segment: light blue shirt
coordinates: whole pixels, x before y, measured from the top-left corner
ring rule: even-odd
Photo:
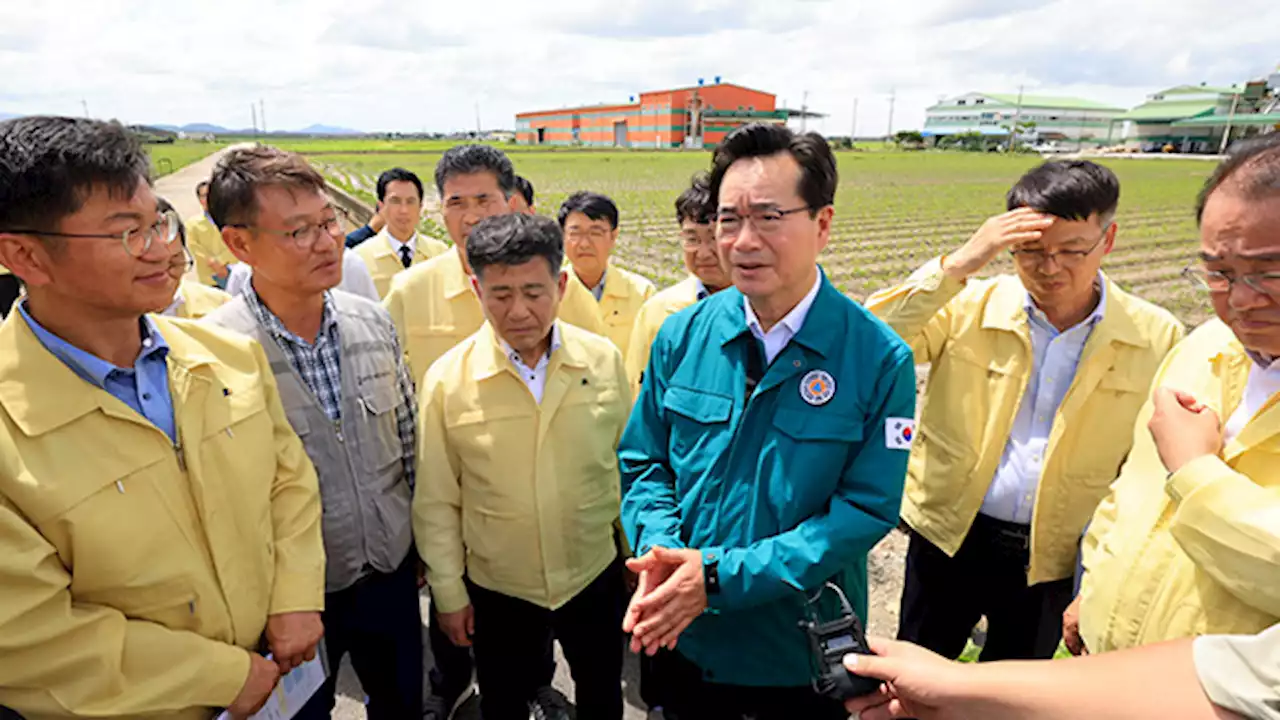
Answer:
[[[164,432],[172,442],[177,443],[177,434],[174,407],[170,392],[166,357],[170,348],[149,317],[143,316],[140,320],[142,335],[142,349],[132,368],[121,368],[70,344],[47,330],[30,316],[23,301],[19,306],[21,316],[45,348],[82,379],[112,395]]]
[[[1099,275],[1100,299],[1094,312],[1082,322],[1062,332],[1052,325],[1028,295],[1026,307],[1029,319],[1033,362],[1031,374],[999,465],[980,509],[981,514],[1004,521],[1027,525],[1032,521],[1036,495],[1050,436],[1058,409],[1073,382],[1087,341],[1093,329],[1103,318],[1107,299],[1105,281]]]

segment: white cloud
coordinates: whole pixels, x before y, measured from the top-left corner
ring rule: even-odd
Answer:
[[[1270,0],[1230,0],[1211,10],[1200,0],[921,0],[908,4],[843,0],[502,0],[486,3],[319,0],[132,0],[126,3],[61,0],[21,3],[6,0],[0,42],[0,112],[81,114],[83,99],[94,115],[157,123],[211,122],[231,127],[249,126],[251,103],[264,99],[270,128],[298,128],[315,122],[363,129],[442,130],[474,127],[477,103],[485,127],[511,127],[516,111],[625,100],[641,91],[690,84],[712,76],[777,93],[789,106],[798,107],[806,90],[810,108],[830,115],[813,126],[831,135],[849,132],[856,97],[860,135],[887,130],[890,93],[895,93],[894,127],[917,127],[937,97],[973,90],[1073,94],[1128,106],[1168,84],[1236,82],[1268,72],[1280,58],[1273,31],[1280,26],[1280,4]]]

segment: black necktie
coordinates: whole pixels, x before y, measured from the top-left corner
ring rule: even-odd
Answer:
[[[402,245],[399,249],[400,257],[403,267],[407,269],[412,265],[412,253],[407,245]]]

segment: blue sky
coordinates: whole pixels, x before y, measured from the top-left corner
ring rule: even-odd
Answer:
[[[641,91],[686,85],[714,77],[773,92],[796,108],[807,90],[810,108],[830,115],[814,127],[828,134],[847,134],[853,125],[853,99],[858,98],[857,130],[861,136],[886,132],[890,93],[896,93],[893,129],[919,128],[926,107],[940,97],[972,90],[1076,95],[1130,107],[1162,87],[1186,83],[1226,84],[1271,72],[1280,61],[1280,1],[1258,0],[918,0],[908,3],[819,0],[532,0],[474,3],[398,0],[195,0],[173,1],[4,0],[0,26],[0,113],[83,114],[82,100],[93,115],[133,122],[250,125],[250,103],[263,99],[270,129],[292,129],[318,122],[367,130],[446,130],[474,128],[477,103],[484,127],[512,127],[516,111],[625,100]]]

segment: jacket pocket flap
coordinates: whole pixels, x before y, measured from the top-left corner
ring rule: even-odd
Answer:
[[[1139,382],[1130,374],[1119,372],[1113,370],[1104,375],[1099,383],[1099,388],[1121,392],[1146,392],[1150,382]]]
[[[860,423],[850,418],[833,416],[822,413],[781,409],[775,412],[774,425],[779,431],[797,440],[821,440],[845,442],[860,442],[863,438],[863,427]]]
[[[733,403],[730,398],[687,388],[671,387],[663,395],[663,405],[665,409],[701,423],[719,423],[728,421],[732,411]]]

